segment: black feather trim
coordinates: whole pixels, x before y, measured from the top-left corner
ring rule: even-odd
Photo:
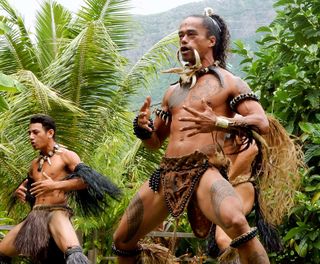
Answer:
[[[102,175],[88,166],[80,162],[76,167],[73,173],[69,174],[66,179],[79,178],[83,179],[88,185],[86,189],[74,191],[70,192],[76,202],[81,214],[85,216],[94,216],[98,215],[102,212],[104,207],[108,205],[104,195],[106,194],[114,199],[119,200],[121,196],[121,190],[106,177]]]
[[[17,203],[18,200],[15,194],[15,192],[20,185],[27,179],[28,181],[26,186],[27,190],[26,195],[26,200],[30,206],[31,209],[34,206],[35,202],[35,196],[31,194],[30,189],[31,189],[31,185],[34,181],[28,174],[27,178],[23,179],[11,193],[10,196],[8,203],[8,213],[10,213],[13,208]]]

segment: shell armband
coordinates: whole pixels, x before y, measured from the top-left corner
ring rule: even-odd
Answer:
[[[233,98],[230,102],[230,107],[232,111],[237,112],[236,107],[237,109],[237,105],[242,101],[247,100],[252,100],[259,101],[257,95],[251,92],[252,93],[241,94]]]

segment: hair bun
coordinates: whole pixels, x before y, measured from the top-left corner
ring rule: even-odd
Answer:
[[[210,7],[206,7],[204,10],[204,16],[209,16],[209,17],[213,15],[214,13],[212,8]]]

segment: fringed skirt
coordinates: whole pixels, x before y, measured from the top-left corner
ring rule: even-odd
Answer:
[[[71,218],[72,214],[72,209],[65,205],[35,205],[24,221],[23,225],[19,231],[14,242],[14,245],[17,251],[23,255],[31,258],[34,260],[42,260],[46,258],[49,245],[50,238],[51,236],[49,228],[49,223],[53,212],[58,210],[67,212]]]

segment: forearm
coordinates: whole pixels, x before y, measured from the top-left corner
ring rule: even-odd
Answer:
[[[238,115],[233,118],[228,118],[229,121],[236,126],[249,126],[258,129],[259,133],[264,134],[268,133],[269,129],[269,123],[265,115],[257,114],[249,114],[251,115],[244,116]]]
[[[137,116],[133,122],[133,127],[134,133],[143,143],[146,148],[153,150],[159,149],[161,146],[166,136],[163,136],[168,133],[167,130],[167,126],[161,126],[161,124],[159,124],[163,121],[156,120],[156,124],[154,127],[153,120],[149,119],[149,123],[147,129],[138,125],[138,119]]]
[[[229,180],[233,180],[239,176],[243,175],[247,175],[251,174],[251,169],[250,165],[252,164],[246,164],[248,163],[244,160],[240,161],[242,162],[237,162],[231,165],[230,169],[228,173],[228,176]]]
[[[74,179],[70,179],[61,181],[57,181],[55,185],[55,189],[58,190],[66,192],[80,190],[87,188],[87,184],[85,183],[83,179],[79,178],[72,178]]]
[[[250,126],[256,129],[257,129],[260,134],[267,134],[269,131],[269,124],[268,119],[263,109],[259,103],[255,101],[252,101],[248,100],[239,104],[237,108],[239,115],[237,115],[233,118],[232,119],[236,122]]]
[[[145,147],[151,150],[156,150],[160,148],[162,144],[162,143],[158,136],[156,132],[152,132],[151,138],[143,140],[142,141]]]
[[[216,116],[216,117],[212,119],[212,127],[220,128],[225,129],[235,129],[243,127],[244,128],[250,128],[255,130],[259,133],[261,134],[265,134],[269,132],[269,123],[267,118],[265,115],[255,114],[249,114],[251,115],[243,116],[237,115],[233,118],[229,118],[224,116]]]

